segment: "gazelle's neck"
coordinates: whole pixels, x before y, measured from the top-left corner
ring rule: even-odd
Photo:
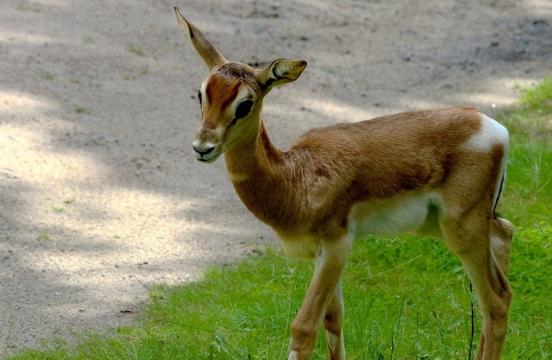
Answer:
[[[233,182],[241,182],[247,180],[253,176],[258,179],[275,175],[274,167],[282,164],[283,160],[282,152],[273,145],[261,118],[259,121],[259,129],[256,134],[242,143],[225,152],[225,158],[229,174]]]
[[[276,229],[286,229],[293,225],[293,219],[295,211],[294,197],[290,194],[290,185],[293,181],[286,170],[283,153],[272,144],[261,119],[259,123],[259,129],[255,137],[249,141],[244,142],[225,152],[225,158],[229,174],[236,191],[244,204],[256,217]]]

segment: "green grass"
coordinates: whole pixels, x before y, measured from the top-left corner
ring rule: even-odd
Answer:
[[[547,78],[538,85],[538,89],[528,89],[524,90],[521,98],[521,102],[524,108],[535,111],[539,113],[549,112],[552,111],[552,78]]]
[[[299,307],[312,271],[311,263],[288,261],[275,250],[266,250],[261,254],[234,265],[209,270],[202,281],[174,288],[159,286],[151,290],[150,303],[141,320],[130,326],[118,328],[115,335],[82,335],[77,345],[69,346],[62,342],[50,342],[44,350],[26,350],[9,359],[268,359],[286,359],[290,323]],[[345,339],[349,359],[467,359],[470,330],[470,296],[467,280],[459,263],[440,242],[412,237],[371,237],[356,242],[344,276],[346,312]],[[510,279],[514,291],[508,336],[504,353],[504,359],[552,359],[552,224],[552,184],[552,135],[550,128],[552,121],[552,79],[547,79],[539,87],[524,92],[519,107],[501,115],[499,119],[511,129],[511,152],[507,182],[500,211],[516,225],[517,229],[513,243]],[[325,359],[325,345],[323,337],[319,336],[313,359]],[[477,316],[477,334],[481,322]]]

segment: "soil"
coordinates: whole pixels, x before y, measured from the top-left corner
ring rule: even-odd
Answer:
[[[263,244],[274,244],[274,234],[247,212],[233,191],[222,159],[210,166],[195,161],[190,144],[199,120],[199,108],[195,95],[206,69],[176,25],[172,0],[119,1],[49,0],[3,0],[0,4],[0,356],[18,347],[40,345],[40,339],[60,336],[69,340],[72,333],[91,329],[102,332],[131,320],[147,298],[148,289],[157,283],[180,284],[200,278],[206,266],[236,261]],[[397,111],[463,104],[477,106],[490,115],[516,101],[520,86],[532,85],[552,71],[552,1],[543,0],[424,0],[404,1],[362,0],[325,1],[189,0],[177,2],[183,13],[210,37],[228,58],[261,65],[282,57],[307,59],[309,65],[299,81],[276,90],[265,100],[265,118],[274,142],[283,148],[307,128],[363,119]]]

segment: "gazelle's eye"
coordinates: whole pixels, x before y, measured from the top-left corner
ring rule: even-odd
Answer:
[[[235,118],[238,119],[242,118],[246,116],[250,113],[253,103],[251,100],[245,100],[239,104],[236,110]]]
[[[202,96],[201,91],[198,91],[197,96],[198,100],[201,106],[202,102]]]

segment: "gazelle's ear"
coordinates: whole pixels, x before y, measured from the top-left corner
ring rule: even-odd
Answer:
[[[184,32],[188,32],[191,40],[195,48],[210,70],[216,66],[222,65],[228,62],[206,38],[197,28],[182,16],[177,6],[174,7],[178,24]]]
[[[266,89],[286,83],[294,81],[301,75],[307,64],[307,62],[303,60],[290,60],[280,59],[274,61],[258,72],[257,79],[263,88]]]

